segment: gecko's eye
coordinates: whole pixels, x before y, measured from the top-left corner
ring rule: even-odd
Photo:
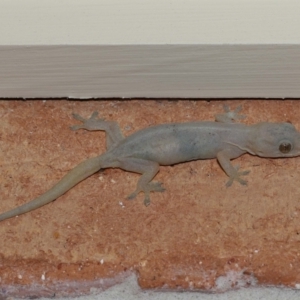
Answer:
[[[290,152],[292,148],[292,145],[288,142],[281,142],[279,146],[279,150],[280,152],[285,154]]]

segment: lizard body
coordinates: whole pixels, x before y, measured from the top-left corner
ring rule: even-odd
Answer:
[[[160,192],[165,190],[159,182],[151,182],[159,170],[159,165],[170,165],[195,160],[216,158],[229,179],[226,185],[230,186],[234,180],[246,185],[246,181],[240,177],[249,173],[248,171],[240,171],[232,165],[230,160],[238,157],[247,152],[251,154],[263,157],[292,157],[300,155],[300,134],[291,123],[270,123],[266,122],[250,125],[232,123],[233,119],[243,118],[237,114],[240,109],[230,112],[226,107],[226,114],[216,116],[217,122],[206,121],[202,122],[176,123],[157,125],[143,129],[125,138],[116,122],[97,119],[97,113],[93,113],[89,119],[85,119],[78,115],[73,116],[84,124],[72,126],[71,129],[102,130],[106,132],[107,151],[102,155],[85,160],[64,176],[60,181],[44,194],[21,206],[4,213],[0,214],[0,221],[34,210],[58,198],[80,182],[103,168],[120,168],[127,171],[143,174],[138,181],[136,190],[127,199],[134,199],[139,192],[144,192],[145,196],[144,202],[146,206],[150,204],[150,192]]]

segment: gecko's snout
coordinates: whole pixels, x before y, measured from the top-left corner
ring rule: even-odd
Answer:
[[[300,156],[300,134],[299,132],[294,142],[293,148],[292,150],[292,154],[295,154],[291,156]]]

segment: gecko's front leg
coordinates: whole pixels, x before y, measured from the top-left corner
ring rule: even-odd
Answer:
[[[86,119],[81,116],[77,114],[73,114],[73,117],[77,120],[81,122],[83,124],[75,125],[71,126],[70,129],[73,130],[84,129],[90,131],[105,131],[106,133],[106,143],[107,149],[109,149],[116,143],[117,143],[125,138],[124,137],[119,126],[117,122],[111,121],[107,121],[103,118],[98,118],[98,112],[94,111],[90,118]]]
[[[241,178],[241,177],[250,173],[250,171],[239,171],[239,166],[234,167],[231,162],[230,160],[230,156],[226,150],[222,150],[224,151],[220,151],[217,155],[218,162],[219,162],[222,168],[228,176],[229,180],[226,184],[227,187],[231,186],[233,182],[233,181],[237,181],[241,184],[243,185],[247,185],[247,181]]]
[[[225,113],[221,114],[217,114],[215,117],[215,121],[225,123],[232,123],[239,120],[245,119],[246,117],[245,115],[241,115],[239,114],[242,109],[242,106],[238,106],[234,111],[231,111],[229,107],[226,105],[224,105],[224,109]]]

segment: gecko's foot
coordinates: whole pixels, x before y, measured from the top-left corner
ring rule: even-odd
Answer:
[[[231,175],[229,180],[226,184],[226,187],[228,187],[232,185],[233,181],[237,181],[242,185],[247,185],[247,181],[241,178],[241,176],[249,175],[250,171],[243,171],[239,172],[238,170],[239,168],[237,165],[236,169],[236,173],[232,176]]]
[[[162,192],[166,190],[162,185],[162,183],[160,182],[150,182],[147,186],[147,191],[150,192]]]
[[[94,112],[93,112],[90,118],[86,119],[77,114],[73,113],[73,118],[83,123],[84,124],[78,125],[74,125],[69,128],[72,130],[76,130],[81,129],[92,130],[99,127],[99,122],[104,121],[106,120],[102,118],[98,118],[98,112],[96,111]]]
[[[147,185],[147,191],[145,191],[144,205],[147,206],[149,206],[151,202],[150,199],[150,192],[161,192],[165,191],[165,188],[163,187],[161,182],[152,182]]]
[[[149,206],[151,202],[149,192],[145,192],[144,204],[145,206]],[[136,192],[134,192],[127,197],[128,200],[132,200],[137,196],[138,192],[134,191]]]
[[[230,110],[229,106],[225,105],[224,104],[224,109],[225,113],[216,115],[215,120],[218,122],[228,123],[232,123],[246,118],[246,116],[245,115],[241,115],[239,114],[242,108],[243,107],[239,106],[233,111]]]
[[[144,202],[145,206],[151,205],[150,204],[150,192],[161,192],[165,191],[165,188],[163,187],[161,182],[151,182],[147,184],[146,187],[142,188],[138,188],[131,194],[127,197],[128,200],[132,200],[137,196],[139,192],[144,192],[145,194]]]

